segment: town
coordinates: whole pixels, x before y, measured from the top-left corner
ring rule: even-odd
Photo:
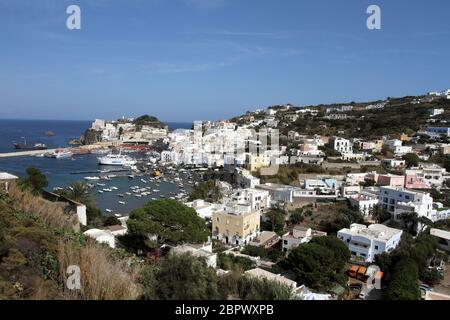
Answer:
[[[26,185],[36,191],[33,200],[48,206],[63,203],[74,210],[78,232],[113,251],[126,252],[127,257],[140,260],[141,278],[133,293],[124,298],[186,299],[382,300],[450,300],[450,276],[448,256],[450,249],[450,90],[422,95],[368,102],[296,107],[290,104],[259,108],[228,120],[195,122],[191,129],[171,130],[153,116],[108,121],[97,119],[76,143],[93,153],[129,150],[150,154],[153,161],[138,161],[130,178],[152,174],[152,180],[169,182],[181,170],[201,172],[188,195],[163,199],[154,199],[126,215],[92,218],[93,206],[89,188],[77,195],[74,190],[83,186],[49,192],[37,184],[41,173],[31,170],[27,179],[0,172],[1,199],[11,198],[9,203],[28,197],[19,186]],[[32,208],[21,203],[22,211]],[[183,287],[196,288],[185,292]]]

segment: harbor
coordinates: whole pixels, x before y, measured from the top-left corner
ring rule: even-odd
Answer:
[[[124,151],[124,155],[131,158],[137,163],[125,167],[121,165],[99,165],[99,158],[107,156],[110,152],[107,144],[68,147],[67,143],[78,136],[91,123],[84,121],[10,121],[3,120],[0,130],[0,170],[13,173],[18,176],[25,176],[27,167],[36,167],[46,175],[49,183],[46,190],[51,191],[55,189],[68,187],[75,182],[84,182],[90,187],[90,191],[98,207],[104,215],[126,215],[133,210],[154,199],[168,198],[183,199],[189,194],[195,181],[199,181],[196,173],[153,163],[154,159],[144,151]],[[30,142],[26,143],[32,146],[37,142],[41,142],[49,147],[45,150],[16,150],[12,142],[20,140],[20,136],[26,136]],[[57,158],[44,155],[52,155],[59,152],[66,156]],[[153,176],[157,168],[161,174],[157,177]],[[54,135],[45,135],[48,130],[54,131]]]

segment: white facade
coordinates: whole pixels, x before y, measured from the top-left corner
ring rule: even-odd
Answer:
[[[230,198],[230,200],[236,203],[243,204],[248,204],[252,210],[258,210],[262,211],[270,208],[271,198],[269,192],[265,190],[253,189],[247,188],[249,189],[239,189],[234,192]]]
[[[351,206],[354,207],[358,208],[359,212],[365,217],[368,217],[372,212],[375,206],[379,203],[379,199],[378,198],[375,194],[365,193],[359,193],[359,194],[352,196],[348,197]]]
[[[393,139],[394,140],[389,140],[385,141],[384,145],[396,155],[401,156],[412,152],[412,147],[410,146],[403,146],[403,144],[401,140]]]
[[[343,138],[335,137],[334,137],[332,142],[334,150],[335,150],[343,154],[349,153],[353,153],[353,144],[348,140]]]
[[[317,231],[310,228],[300,227],[302,226],[295,226],[292,231],[287,233],[282,236],[282,252],[287,255],[293,249],[297,247],[301,244],[309,242],[312,238],[320,236],[325,236],[328,234],[325,232]]]
[[[395,249],[400,242],[402,233],[402,230],[392,228],[379,224],[373,224],[368,227],[358,224],[352,224],[349,229],[345,228],[338,231],[337,237],[344,242],[350,251],[352,256],[363,260],[367,262],[371,262],[375,260],[375,255],[385,252],[390,252]]]
[[[399,187],[381,187],[379,195],[379,204],[385,209],[393,215],[396,220],[400,220],[398,216],[404,211],[406,204],[417,213],[419,217],[425,217],[433,221],[435,220],[435,211],[433,208],[433,199],[429,193],[418,192]]]

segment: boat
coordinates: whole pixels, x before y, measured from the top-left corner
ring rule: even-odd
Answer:
[[[119,204],[123,205],[127,204],[123,201],[118,201]]]
[[[23,136],[24,143],[22,144],[14,143],[14,147],[15,149],[26,150],[45,150],[47,149],[47,145],[43,143],[36,143],[33,145],[28,145],[25,138]]]
[[[107,184],[101,183],[97,183],[98,186],[105,186]]]
[[[69,151],[65,151],[61,149],[57,149],[52,155],[52,157],[58,159],[62,159],[71,158],[73,155],[73,153]]]
[[[99,157],[98,160],[100,165],[110,165],[119,166],[130,165],[134,165],[136,164],[136,160],[135,160],[130,157],[126,155],[123,155],[119,153],[120,154],[109,154],[103,157]]]
[[[143,179],[141,179],[141,182],[146,183],[147,183],[149,182]]]
[[[124,196],[124,194],[117,194],[117,196],[123,198]]]
[[[99,191],[97,192],[101,194],[105,192],[102,190],[98,190]]]
[[[134,179],[135,176],[133,175],[128,175],[128,178],[133,179]]]
[[[89,181],[94,180],[98,180],[101,178],[94,176],[90,177],[84,177],[84,179]]]
[[[115,216],[119,218],[123,216],[120,214],[114,214]]]
[[[110,209],[105,209],[106,212],[111,213],[113,211]]]

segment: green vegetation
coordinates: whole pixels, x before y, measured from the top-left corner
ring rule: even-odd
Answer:
[[[350,253],[344,243],[334,236],[313,238],[309,243],[304,244],[293,249],[285,261],[286,266],[295,272],[298,282],[303,283],[310,288],[322,291],[331,289],[337,283],[345,286],[346,280],[344,269],[346,263],[350,258]]]
[[[156,266],[144,268],[139,279],[144,288],[144,299],[179,300],[212,300],[220,298],[217,282],[217,277],[214,269],[208,267],[203,259],[194,257],[189,254],[178,255],[172,254],[168,254]]]
[[[0,300],[10,299],[136,299],[140,293],[140,289],[133,279],[135,275],[135,266],[131,260],[116,256],[114,251],[87,239],[76,231],[76,224],[72,217],[66,214],[62,205],[48,201],[16,186],[11,184],[8,195],[4,194],[0,197]],[[66,272],[68,265],[76,265],[80,267],[83,290],[68,290],[65,285],[67,276]]]
[[[268,220],[263,227],[264,230],[272,231],[278,233],[282,233],[284,229],[286,216],[286,212],[283,209],[274,207],[264,215],[268,218]]]
[[[217,264],[220,269],[227,270],[239,270],[244,271],[249,270],[255,267],[256,266],[255,262],[251,261],[251,260],[245,257],[235,256],[231,254],[222,253],[218,253],[218,260]]]
[[[353,223],[363,223],[364,219],[359,210],[349,207],[339,207],[336,211],[334,216],[327,220],[321,220],[319,224],[320,224],[321,229],[329,234],[336,234],[340,229],[349,227]]]
[[[394,270],[394,277],[384,295],[384,298],[388,300],[420,300],[420,293],[417,280],[418,280],[418,268],[416,263],[411,259],[405,259],[400,261],[395,265]]]
[[[23,188],[30,190],[33,194],[37,194],[41,192],[42,192],[42,190],[48,186],[48,181],[45,175],[38,169],[33,167],[29,167],[26,171],[27,175],[25,178],[21,178],[19,182]]]
[[[219,279],[219,285],[223,298],[229,298],[247,300],[294,300],[295,297],[292,291],[292,289],[278,282],[268,280],[264,278],[260,279],[240,274],[239,272],[232,272]]]
[[[405,160],[407,168],[408,167],[414,167],[419,165],[420,159],[417,154],[413,153],[408,153],[401,158],[404,160]]]
[[[127,222],[128,230],[126,241],[128,245],[134,246],[140,249],[145,248],[154,248],[164,243],[175,244],[186,242],[193,243],[201,243],[206,242],[210,232],[206,227],[204,220],[198,216],[195,210],[177,201],[169,199],[149,201],[141,208],[133,210],[130,214]],[[157,236],[157,241],[150,240],[150,236]]]
[[[419,279],[427,280],[430,276],[427,266],[429,259],[435,255],[437,246],[437,239],[428,234],[422,234],[414,239],[409,233],[403,233],[401,241],[397,248],[389,254],[376,255],[375,263],[384,271],[389,271],[393,272],[393,277],[388,288],[384,293],[384,298],[389,299],[405,300],[412,299],[419,299],[420,295],[418,287]]]
[[[148,115],[144,115],[134,119],[133,124],[137,126],[135,127],[141,127],[144,125],[145,125],[158,128],[164,128],[165,126],[159,119],[153,116]]]
[[[221,192],[219,188],[214,180],[209,180],[205,182],[203,182],[195,186],[193,190],[189,196],[189,201],[193,201],[198,199],[209,200],[216,202],[222,198],[222,196]]]

